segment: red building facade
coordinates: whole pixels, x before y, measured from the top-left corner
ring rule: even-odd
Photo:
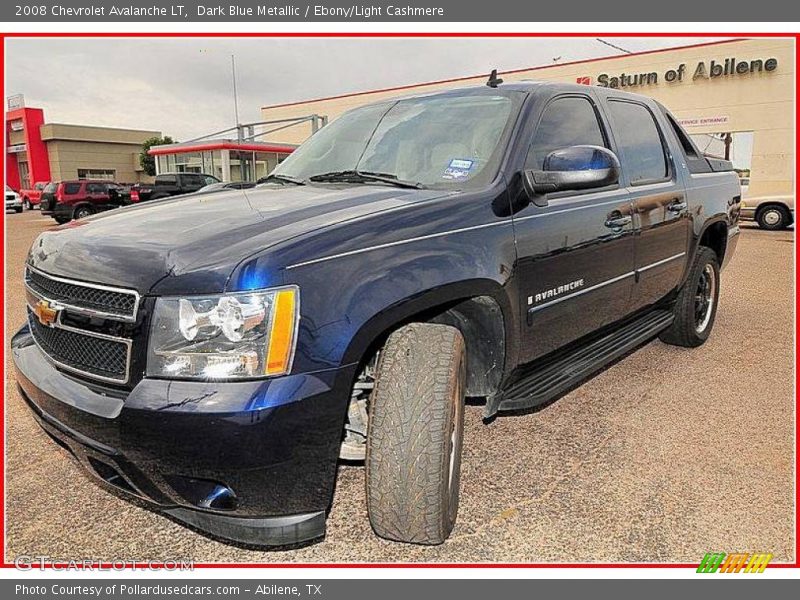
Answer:
[[[50,181],[50,166],[47,147],[41,136],[40,128],[44,123],[44,110],[36,108],[20,107],[7,112],[5,117],[6,137],[7,142],[6,153],[6,167],[7,179],[6,184],[15,190],[31,186],[36,182],[45,182]]]

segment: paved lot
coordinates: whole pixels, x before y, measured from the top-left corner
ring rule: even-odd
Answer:
[[[698,561],[706,551],[767,551],[781,561],[794,560],[793,479],[793,339],[792,232],[770,233],[746,225],[734,262],[724,274],[721,302],[714,333],[707,344],[693,351],[652,342],[539,413],[518,417],[501,417],[488,426],[482,424],[478,407],[467,408],[460,516],[452,538],[441,547],[425,548],[388,543],[373,536],[364,505],[363,470],[356,468],[341,468],[326,541],[294,552],[260,552],[238,548],[204,538],[150,512],[132,506],[96,488],[36,426],[16,391],[12,375],[6,382],[7,474],[7,561],[20,554],[68,558],[160,560],[189,556],[199,562],[397,562],[437,561],[452,562]],[[35,212],[5,215],[8,240],[6,308],[10,334],[24,318],[21,267],[29,244],[53,222]]]

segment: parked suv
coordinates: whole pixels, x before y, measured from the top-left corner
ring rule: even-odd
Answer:
[[[259,186],[244,193],[190,195],[113,212],[80,226],[43,232],[34,243],[27,260],[28,321],[11,340],[17,383],[39,423],[103,485],[216,537],[260,545],[294,544],[323,537],[339,458],[364,462],[367,512],[374,531],[383,538],[417,544],[442,544],[456,523],[466,397],[483,399],[487,426],[496,415],[544,405],[655,336],[675,346],[696,347],[708,340],[718,310],[721,270],[730,260],[738,241],[739,182],[728,161],[705,159],[669,112],[654,100],[615,89],[556,83],[499,83],[491,77],[489,86],[439,92],[355,108],[313,135]],[[92,518],[82,504],[74,507],[75,521]],[[649,401],[667,402],[667,392],[655,389]]]
[[[42,192],[40,206],[42,214],[52,216],[60,225],[74,219],[81,219],[95,214],[99,212],[115,208],[126,204],[126,192],[124,187],[116,183],[105,180],[73,180],[49,183]]]
[[[167,173],[157,175],[153,184],[141,184],[134,186],[131,190],[131,201],[135,203],[155,199],[159,199],[182,194],[195,192],[208,185],[220,183],[220,180],[212,175],[197,173]]]

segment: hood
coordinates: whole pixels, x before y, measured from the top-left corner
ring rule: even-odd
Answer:
[[[86,220],[76,221],[40,235],[31,248],[29,260],[34,266],[48,273],[90,282],[133,288],[143,294],[155,292],[160,281],[169,278],[181,278],[186,284],[179,286],[183,293],[214,293],[224,290],[228,277],[239,262],[278,243],[351,219],[441,196],[441,191],[406,189],[374,185],[329,185],[274,186],[196,196],[190,195],[117,209]],[[177,281],[170,281],[169,289],[175,289]]]

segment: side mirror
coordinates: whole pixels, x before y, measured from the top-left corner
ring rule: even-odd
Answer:
[[[536,197],[552,192],[589,189],[611,185],[619,182],[620,164],[618,159],[612,151],[598,146],[582,145],[557,150],[552,152],[545,158],[542,170],[526,170],[523,174],[523,180],[526,191],[535,203],[540,205]]]

